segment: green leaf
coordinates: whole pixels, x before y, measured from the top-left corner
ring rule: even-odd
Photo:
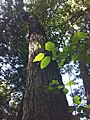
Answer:
[[[69,53],[71,51],[72,47],[70,46],[65,46],[63,50],[65,53]]]
[[[87,51],[87,55],[90,55],[90,47]]]
[[[58,85],[58,89],[61,89],[65,86],[62,85]]]
[[[59,51],[57,47],[56,47],[52,49],[52,54],[55,55],[56,55],[58,51]]]
[[[77,84],[73,81],[70,81],[66,83],[66,86],[76,85]]]
[[[74,103],[78,105],[82,104],[81,103],[81,98],[78,96],[74,96]]]
[[[41,48],[41,45],[39,44],[36,46],[39,48]]]
[[[67,94],[69,92],[67,88],[64,87],[63,90],[64,93]]]
[[[59,81],[57,80],[52,80],[52,84],[54,84],[58,85],[59,83]]]
[[[78,60],[78,56],[79,55],[76,54],[72,55],[72,59],[73,61],[77,61]]]
[[[79,32],[79,31],[75,33],[72,39],[73,43],[76,44],[78,43],[78,41],[87,37],[87,33],[81,32]]]
[[[86,105],[85,108],[90,108],[90,104],[88,105]]]
[[[53,61],[57,59],[56,55],[55,57],[54,55],[52,58]]]
[[[75,104],[80,105],[81,103],[81,101],[74,101]]]
[[[46,43],[45,46],[45,50],[50,51],[54,50],[52,49],[55,48],[55,44],[52,42],[50,41]]]
[[[80,100],[80,97],[78,96],[74,96],[74,100],[77,101],[75,100]]]
[[[51,62],[51,60],[49,56],[47,56],[41,61],[40,68],[43,69]]]
[[[48,87],[47,88],[48,93],[49,92],[54,90],[54,88],[50,86]]]
[[[64,64],[65,59],[61,59],[58,63],[58,67],[61,68]]]
[[[34,58],[33,62],[37,62],[42,60],[43,59],[45,54],[43,53],[39,53],[36,57],[35,55],[35,60]]]

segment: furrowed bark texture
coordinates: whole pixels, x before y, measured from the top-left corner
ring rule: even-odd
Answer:
[[[82,61],[80,63],[81,74],[83,81],[83,83],[85,88],[85,92],[87,100],[87,104],[89,105],[90,103],[90,75],[88,71],[87,64]],[[90,118],[90,115],[88,115],[87,118]],[[90,112],[90,109],[88,109],[86,110]]]
[[[30,31],[29,48],[28,65],[27,67],[28,75],[26,83],[26,88],[24,97],[23,108],[23,115],[22,120],[70,120],[68,113],[67,114],[68,104],[66,98],[62,90],[58,91],[57,93],[51,92],[46,92],[46,87],[53,79],[55,80],[59,80],[60,85],[62,85],[62,79],[60,75],[59,71],[57,68],[57,63],[55,62],[51,62],[45,69],[41,70],[39,66],[39,63],[33,63],[33,60],[35,56],[36,55],[40,52],[43,52],[44,50],[44,45],[46,41],[47,41],[45,35],[44,36],[43,31],[40,27],[39,23],[37,19],[34,15],[31,15],[29,18],[29,22],[30,26],[29,31]],[[37,44],[39,44],[43,47],[41,49],[37,47]]]
[[[86,65],[82,60],[80,63],[81,73],[84,85],[87,99],[87,103],[90,104],[90,76],[88,72],[88,69]]]

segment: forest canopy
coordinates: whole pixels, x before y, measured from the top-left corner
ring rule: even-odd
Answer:
[[[39,28],[42,32],[43,36],[45,36],[45,41],[44,46],[42,43],[36,42],[35,45],[38,49],[44,49],[38,53],[35,53],[32,64],[38,65],[41,70],[47,69],[49,65],[53,62],[57,62],[57,68],[59,71],[60,75],[64,76],[64,75],[68,74],[69,81],[65,80],[65,84],[62,76],[63,84],[59,84],[59,79],[52,79],[48,85],[44,86],[47,92],[54,92],[55,94],[59,93],[56,91],[62,90],[65,95],[69,94],[72,98],[73,105],[69,106],[69,110],[70,114],[74,115],[75,120],[82,118],[90,119],[90,86],[89,88],[90,80],[90,0],[78,0],[80,1],[74,0],[1,0],[0,3],[0,120],[22,120],[22,112],[23,102],[24,97],[26,88],[28,72],[27,73],[28,60],[29,50],[28,52],[29,42],[29,38],[33,29],[30,30],[29,16],[34,14],[36,21],[38,20],[40,24],[41,28]],[[73,79],[71,80],[70,76],[73,76]],[[83,80],[83,85],[82,83]]]

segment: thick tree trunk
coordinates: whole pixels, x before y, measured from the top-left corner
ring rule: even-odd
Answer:
[[[80,63],[81,74],[83,81],[85,89],[85,91],[87,99],[87,104],[90,104],[90,75],[88,73],[88,69],[86,65],[82,60]]]
[[[32,15],[32,16],[29,17],[30,29],[29,49],[28,65],[27,67],[28,75],[26,83],[26,87],[24,99],[23,106],[23,116],[22,120],[70,120],[68,113],[68,105],[65,94],[64,94],[62,90],[58,91],[58,93],[50,92],[46,92],[46,87],[53,79],[55,80],[59,80],[60,85],[62,85],[62,79],[60,75],[59,71],[57,68],[57,64],[56,62],[52,62],[43,70],[41,70],[38,63],[33,63],[33,60],[36,54],[38,54],[41,50],[43,53],[44,49],[43,50],[45,41],[46,43],[46,38],[43,33],[43,32],[40,27],[39,23],[36,17]],[[41,45],[42,47],[41,49],[37,48],[37,43]]]
[[[87,100],[87,104],[90,105],[90,74],[88,73],[88,69],[86,63],[85,64],[82,60],[80,63],[81,73],[83,81],[84,86],[85,88],[85,92]],[[87,115],[87,118],[90,118],[90,115]],[[89,111],[90,111],[90,109],[86,110]]]

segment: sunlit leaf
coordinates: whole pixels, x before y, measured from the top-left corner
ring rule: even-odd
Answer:
[[[66,95],[69,91],[68,89],[64,87],[63,90],[63,91]]]
[[[65,86],[62,85],[58,85],[58,89],[61,89]]]
[[[66,83],[66,86],[76,85],[77,84],[73,81],[70,81]]]
[[[74,96],[74,103],[78,105],[82,104],[81,103],[81,98],[78,96]]]
[[[40,44],[36,45],[39,47],[37,48],[41,48],[41,45]]]
[[[80,100],[80,97],[78,96],[74,96],[74,100]]]
[[[43,69],[51,62],[51,60],[49,56],[47,56],[41,61],[40,68]]]
[[[52,42],[50,41],[46,43],[45,46],[45,50],[50,51],[54,50],[52,49],[55,48],[55,44]]]
[[[52,80],[53,85],[54,84],[57,84],[58,86],[59,82],[58,80]]]
[[[90,108],[90,104],[88,105],[86,105],[85,108]]]
[[[58,58],[54,56],[53,55],[52,60],[56,60]]]
[[[45,54],[43,53],[39,53],[36,57],[35,55],[35,60],[34,58],[33,62],[41,61],[44,57]]]

